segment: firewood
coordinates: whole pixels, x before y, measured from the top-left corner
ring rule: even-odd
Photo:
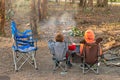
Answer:
[[[118,43],[114,40],[109,42],[108,42],[105,44],[103,44],[103,52],[104,52],[110,49],[115,47],[120,46],[120,43]]]
[[[103,50],[103,52],[105,52],[113,48],[119,47],[120,45],[120,43],[116,43],[113,45],[108,47],[104,47]]]
[[[110,66],[115,66],[120,67],[120,63],[108,63],[105,65]]]

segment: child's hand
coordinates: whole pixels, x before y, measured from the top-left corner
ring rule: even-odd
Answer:
[[[72,45],[77,45],[74,43],[72,43]]]

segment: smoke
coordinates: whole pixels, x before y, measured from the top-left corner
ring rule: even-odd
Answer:
[[[67,12],[62,12],[64,13],[60,13],[56,16],[53,16],[48,19],[48,20],[43,23],[44,22],[39,23],[41,24],[40,27],[40,31],[42,31],[47,35],[45,36],[54,37],[56,33],[60,32],[66,35],[67,35],[71,28],[76,26],[76,23],[73,17],[73,15]]]

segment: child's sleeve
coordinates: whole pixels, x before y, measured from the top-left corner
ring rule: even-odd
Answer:
[[[80,54],[81,56],[83,52],[83,48],[84,44],[80,44]]]

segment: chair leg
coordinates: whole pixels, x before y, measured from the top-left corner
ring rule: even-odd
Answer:
[[[99,74],[99,64],[97,67],[96,74]]]
[[[36,52],[35,50],[35,54],[33,51],[32,54],[32,59],[34,62],[35,69],[38,70],[38,69],[35,57]]]
[[[17,64],[16,60],[17,62],[16,58],[16,54],[13,50],[13,58],[15,69],[16,73],[18,71]]]
[[[85,74],[91,70],[89,69],[91,69],[89,65],[85,64],[83,64],[83,73]]]
[[[53,72],[54,72],[59,68],[63,69],[62,70],[62,71],[67,72],[67,67],[68,67],[65,60],[65,62],[61,62],[54,61],[54,65]],[[64,63],[64,67],[61,65]]]
[[[83,68],[83,72],[85,75],[85,64],[82,64]]]
[[[99,72],[98,67],[96,73],[99,74]]]
[[[65,62],[65,72],[67,72],[68,66]]]
[[[53,72],[54,72],[58,69],[59,65],[59,64],[56,60],[52,60],[54,61]]]

